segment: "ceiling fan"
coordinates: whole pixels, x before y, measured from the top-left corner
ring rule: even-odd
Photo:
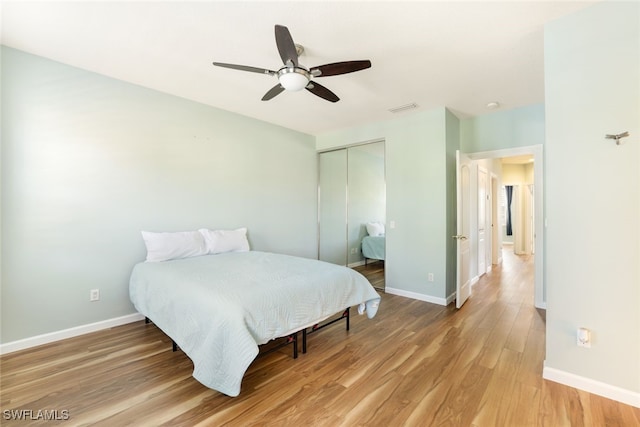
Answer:
[[[337,102],[340,98],[325,87],[312,80],[313,78],[331,76],[349,73],[366,69],[371,67],[371,61],[363,60],[339,62],[308,68],[306,68],[298,62],[298,58],[303,50],[302,46],[294,44],[292,37],[287,27],[280,25],[275,25],[275,37],[278,50],[284,66],[276,71],[255,67],[225,63],[213,62],[213,65],[223,67],[273,76],[277,76],[279,83],[268,91],[263,97],[263,101],[270,100],[285,90],[298,91],[303,88],[320,97],[331,102]]]

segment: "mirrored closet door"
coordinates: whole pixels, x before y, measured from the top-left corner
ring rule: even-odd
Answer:
[[[341,265],[346,265],[347,256],[346,233],[347,191],[347,150],[337,150],[335,151],[321,153],[319,159],[319,259],[325,261]]]
[[[383,140],[319,153],[319,259],[337,264],[356,268],[378,260],[382,266],[385,256],[386,189],[385,185],[385,146]]]

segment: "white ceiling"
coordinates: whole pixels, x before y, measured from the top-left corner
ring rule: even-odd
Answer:
[[[594,2],[556,1],[529,2],[513,0],[501,2],[473,1],[389,1],[367,2],[356,1],[288,2],[247,1],[153,2],[60,2],[2,1],[2,43],[8,46],[122,80],[311,134],[317,134],[354,125],[397,117],[388,109],[415,102],[423,110],[445,106],[461,118],[493,112],[485,107],[488,102],[498,101],[503,109],[544,102],[543,59],[543,23],[588,6]],[[295,42],[306,47],[300,63],[310,66],[348,60],[370,59],[373,67],[356,73],[317,79],[342,99],[334,105],[305,91],[283,93],[269,101],[260,101],[265,92],[277,83],[276,77],[212,66],[213,61],[240,64],[277,70],[282,64],[275,44],[274,24],[287,25]]]

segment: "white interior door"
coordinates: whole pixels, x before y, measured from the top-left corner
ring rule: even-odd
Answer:
[[[471,160],[463,153],[458,150],[456,154],[457,201],[457,233],[454,237],[457,242],[457,269],[456,292],[456,307],[460,308],[468,298],[471,292],[470,285],[470,265],[471,261],[470,252],[470,201],[471,203],[470,190]]]
[[[486,273],[487,269],[487,242],[489,238],[487,231],[487,208],[488,194],[487,187],[488,177],[487,170],[479,167],[478,170],[478,263],[478,276],[481,276]]]

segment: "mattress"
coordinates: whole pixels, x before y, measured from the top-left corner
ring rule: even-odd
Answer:
[[[348,307],[359,306],[359,311],[371,318],[376,315],[380,297],[365,277],[352,269],[320,261],[286,255],[255,251],[209,255],[162,262],[142,262],[135,265],[130,278],[130,298],[137,310],[150,319],[180,346],[194,363],[193,376],[204,385],[230,396],[239,396],[243,374],[259,352],[258,345],[310,326]]]

